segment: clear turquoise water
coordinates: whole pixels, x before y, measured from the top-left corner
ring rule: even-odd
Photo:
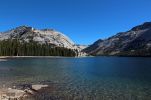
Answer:
[[[73,95],[80,100],[151,100],[151,58],[147,58],[139,57],[141,58],[129,57],[89,57],[85,58],[25,58],[7,59],[7,61],[0,61],[0,84],[7,84],[5,85],[28,83],[37,83],[42,81],[46,81],[56,83],[61,85],[58,86],[62,86],[62,93],[65,93],[67,95]]]

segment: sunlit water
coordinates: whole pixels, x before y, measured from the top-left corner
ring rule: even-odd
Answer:
[[[44,81],[49,82],[60,84],[64,88],[60,91],[67,95],[74,95],[77,99],[74,100],[151,100],[151,58],[119,57],[89,57],[87,58],[25,58],[7,59],[7,61],[0,61],[0,83],[2,88],[4,84],[8,86],[13,84],[36,83]]]

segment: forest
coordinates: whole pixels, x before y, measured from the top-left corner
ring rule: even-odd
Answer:
[[[7,39],[9,40],[4,40],[0,41],[0,56],[60,56],[71,57],[75,57],[76,55],[76,54],[75,50],[73,50],[61,47],[58,47],[52,44],[46,44],[48,43],[42,44],[32,41],[28,42],[22,41],[20,41],[16,39]]]

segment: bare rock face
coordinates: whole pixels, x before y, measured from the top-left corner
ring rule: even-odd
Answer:
[[[0,38],[0,40],[9,39],[17,39],[27,41],[25,42],[34,41],[42,44],[45,43],[49,43],[53,44],[57,46],[68,48],[74,48],[74,44],[75,45],[73,41],[71,40],[65,35],[57,31],[50,29],[45,29],[41,30],[35,29],[31,27],[25,26],[21,26],[19,27],[15,28],[17,29],[13,29],[9,31],[1,33]]]
[[[151,22],[147,22],[143,24],[135,27],[130,30],[126,32],[122,32],[117,34],[116,35],[104,40],[99,40],[84,50],[86,52],[92,55],[111,55],[128,56],[151,56]]]

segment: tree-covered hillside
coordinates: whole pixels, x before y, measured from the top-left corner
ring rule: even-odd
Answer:
[[[52,44],[40,44],[33,41],[27,42],[29,43],[25,42],[20,42],[19,40],[15,39],[7,39],[9,40],[4,40],[0,41],[0,56],[63,56],[72,57],[76,56],[76,54],[74,50],[69,49],[61,47],[58,47]]]

